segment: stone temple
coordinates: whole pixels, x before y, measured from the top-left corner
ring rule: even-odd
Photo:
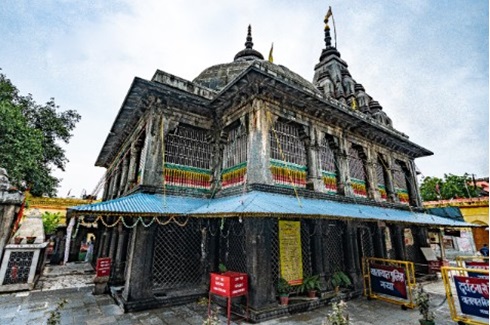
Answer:
[[[151,80],[136,78],[132,83],[97,159],[96,165],[107,168],[102,202],[72,208],[69,215],[78,223],[78,239],[89,231],[96,233],[94,257],[111,257],[112,263],[109,284],[112,293],[126,310],[138,310],[193,301],[209,292],[209,272],[217,272],[219,263],[231,270],[248,274],[249,282],[249,302],[252,321],[259,321],[297,310],[305,310],[328,302],[324,294],[318,299],[290,305],[289,309],[278,308],[277,283],[281,277],[292,283],[308,275],[320,275],[322,292],[333,290],[330,278],[340,270],[352,280],[349,296],[360,295],[363,289],[362,257],[378,257],[415,262],[417,275],[427,273],[427,263],[420,248],[428,246],[427,231],[444,227],[467,227],[466,223],[442,218],[425,213],[422,207],[416,176],[415,158],[433,155],[430,151],[410,141],[407,135],[397,130],[381,106],[350,73],[347,64],[331,41],[330,29],[326,18],[324,47],[314,68],[314,79],[309,81],[285,67],[266,60],[253,46],[252,31],[249,25],[244,49],[237,52],[232,61],[206,68],[192,82],[157,69]],[[287,240],[285,226],[295,230],[294,240]],[[234,308],[240,308],[244,298],[234,298]]]

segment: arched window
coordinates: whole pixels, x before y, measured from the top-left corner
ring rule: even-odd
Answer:
[[[349,170],[351,182],[352,189],[355,196],[362,197],[367,197],[366,180],[366,176],[364,163],[365,159],[364,153],[362,147],[354,145],[349,149],[348,155],[349,161]]]
[[[175,130],[169,131],[165,137],[164,142],[165,152],[164,159],[165,179],[166,185],[170,186],[199,189],[209,189],[211,172],[210,170],[211,150],[211,145],[208,138],[208,131],[181,124]]]
[[[271,165],[271,170],[274,183],[281,185],[286,185],[300,187],[306,187],[306,174],[307,170],[306,159],[306,152],[305,145],[302,139],[304,133],[301,127],[293,122],[289,123],[279,120],[273,126],[270,131]]]
[[[338,171],[336,157],[334,149],[333,137],[332,139],[328,134],[322,140],[320,147],[320,165],[322,176],[323,181],[326,188],[328,192],[337,193],[337,179]]]
[[[409,204],[409,195],[407,179],[404,169],[401,162],[397,160],[394,164],[393,171],[393,175],[394,189],[400,203]]]
[[[245,176],[247,169],[247,150],[248,138],[245,126],[239,123],[233,126],[228,133],[227,139],[223,153],[223,169],[221,173],[222,188],[226,188],[243,184],[245,180]]]

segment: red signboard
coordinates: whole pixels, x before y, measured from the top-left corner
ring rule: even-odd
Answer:
[[[110,275],[111,263],[111,258],[107,257],[103,258],[99,258],[97,259],[96,268],[96,276],[99,277],[109,276]]]
[[[248,278],[246,273],[242,273],[229,271],[224,273],[211,273],[211,280],[210,291],[211,293],[226,297],[235,297],[239,296],[246,295],[248,291]]]

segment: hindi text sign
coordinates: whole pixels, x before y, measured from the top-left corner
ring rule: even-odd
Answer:
[[[467,269],[468,269],[489,270],[489,266],[487,262],[467,261],[465,263]],[[468,276],[470,277],[474,277],[478,278],[487,279],[489,278],[488,275],[483,274],[475,272],[468,272]]]
[[[406,274],[404,268],[375,264],[370,264],[369,268],[371,283],[372,291],[378,293],[383,294],[400,298],[407,299],[407,293]]]
[[[454,276],[454,279],[456,290],[462,313],[468,315],[485,318],[489,319],[489,284],[488,279],[484,279],[471,277]]]
[[[298,221],[293,221],[279,220],[279,246],[281,273],[281,277],[288,281],[289,284],[294,285],[298,285],[302,283],[303,275],[302,255],[301,234],[301,223]]]
[[[103,257],[105,258],[99,258],[97,259],[96,268],[96,276],[99,277],[109,276],[110,275],[111,263],[111,258],[107,257]]]
[[[211,273],[210,290],[211,293],[226,297],[234,297],[241,296],[247,294],[248,290],[248,278],[246,273],[242,273],[229,271],[221,274],[219,273]]]

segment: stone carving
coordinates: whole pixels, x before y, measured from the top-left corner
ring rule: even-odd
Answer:
[[[0,168],[0,191],[7,191],[10,189],[10,185],[7,172],[5,168]]]

